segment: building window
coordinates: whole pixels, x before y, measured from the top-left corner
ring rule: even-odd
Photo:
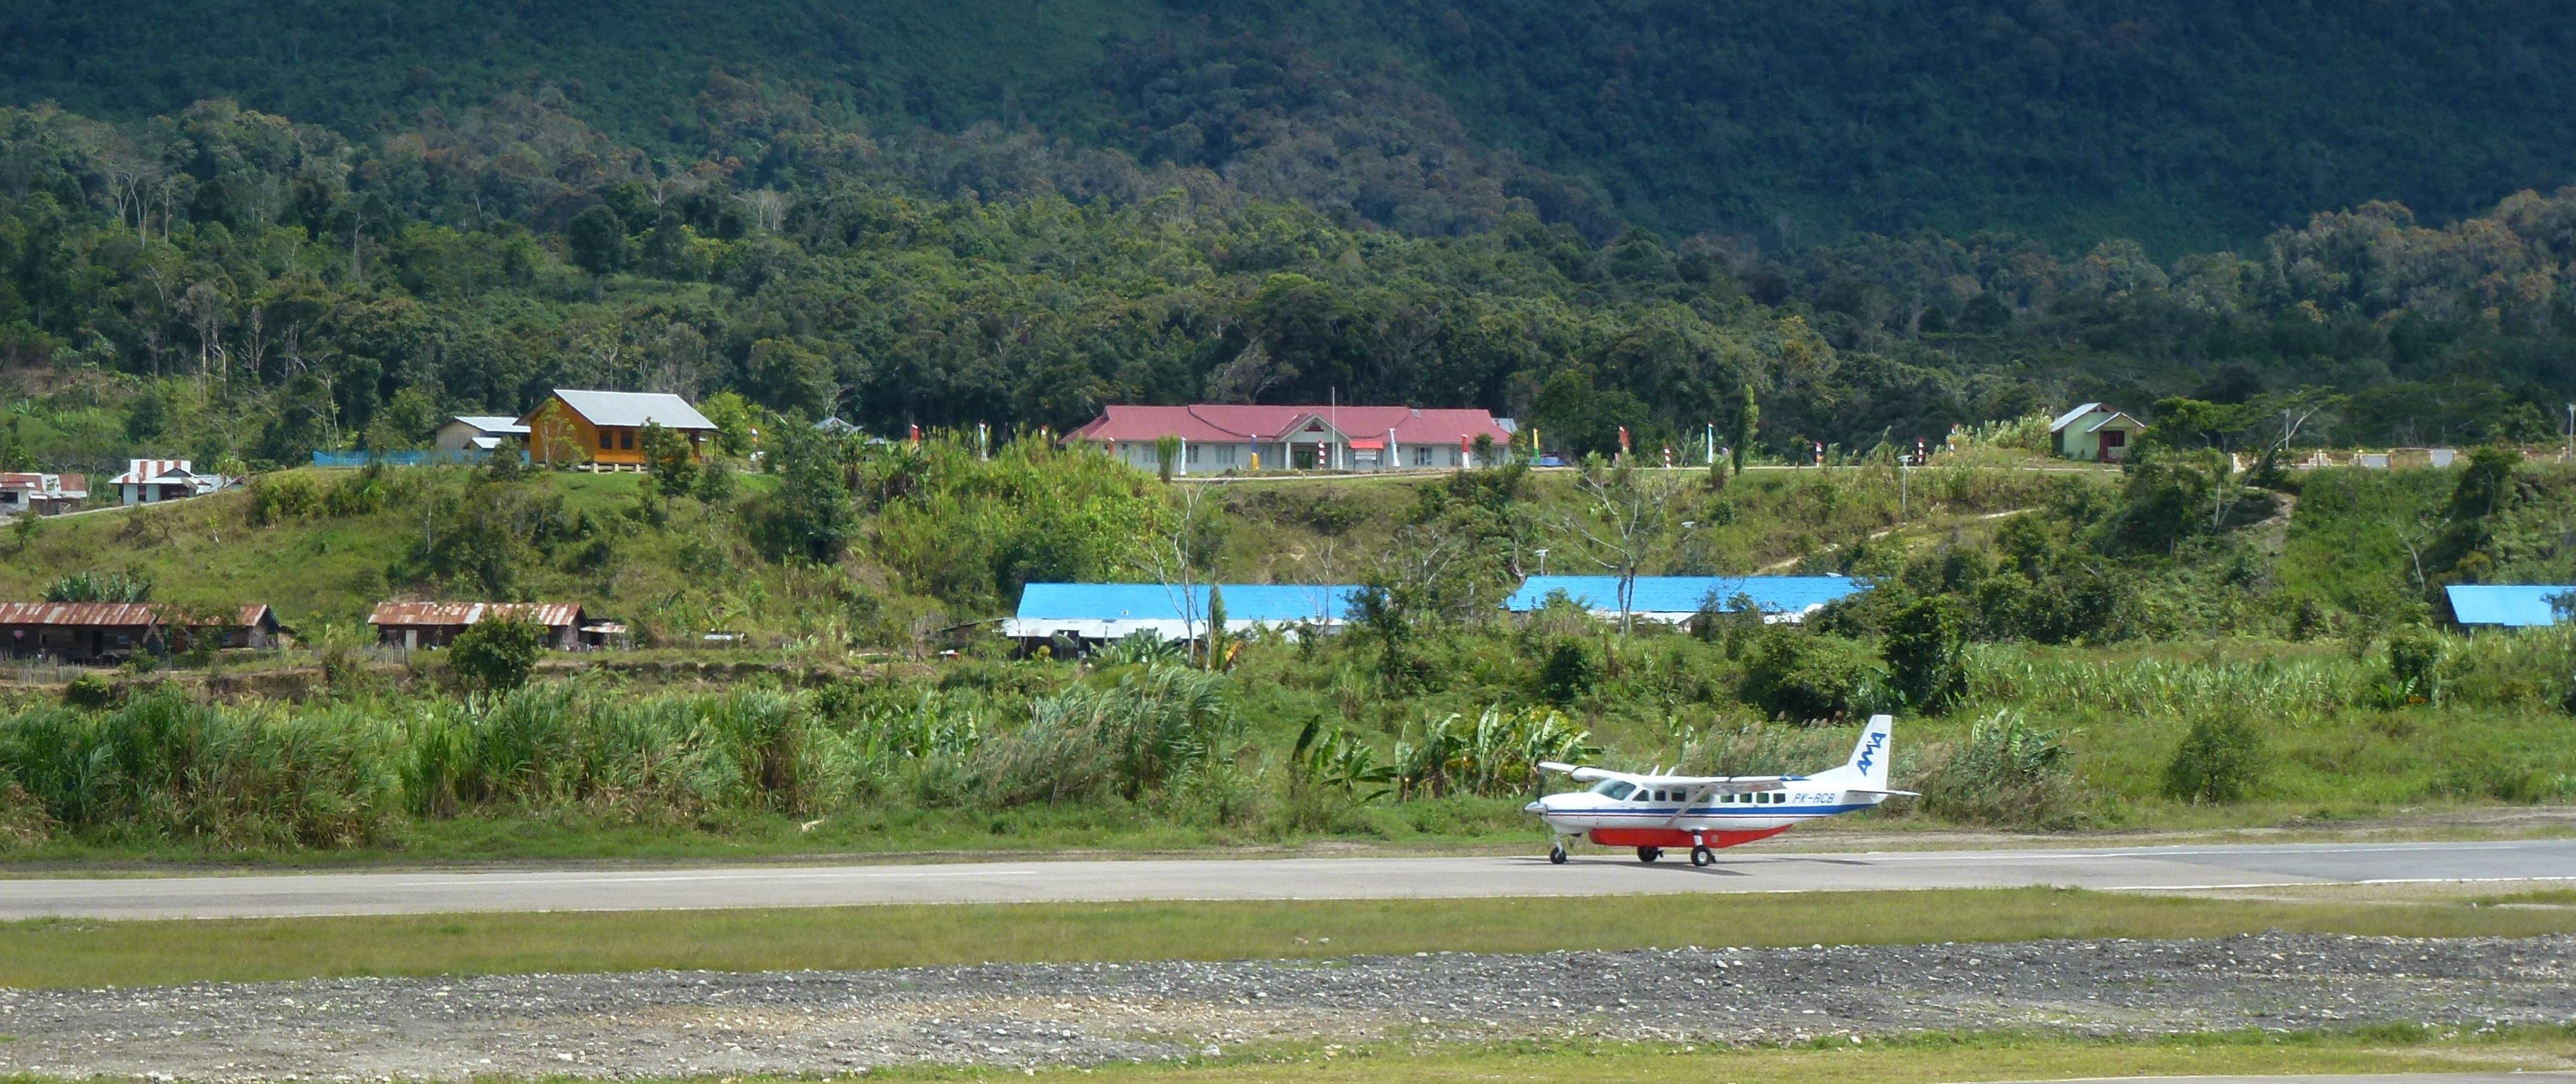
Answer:
[[[634,450],[634,432],[630,429],[622,429],[618,431],[620,450]]]
[[[1431,449],[1427,446],[1417,446],[1413,451],[1413,466],[1431,466]]]
[[[1194,465],[1200,463],[1200,445],[1187,445],[1186,450],[1185,462]]]
[[[1229,444],[1217,448],[1217,464],[1222,465],[1233,465],[1236,461],[1235,448]]]
[[[599,446],[601,450],[613,450],[613,436],[610,430],[602,429],[599,433]]]

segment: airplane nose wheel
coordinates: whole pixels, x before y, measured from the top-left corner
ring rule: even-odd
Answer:
[[[1714,853],[1708,846],[1694,846],[1691,852],[1690,859],[1694,867],[1706,867],[1712,865],[1714,861]]]
[[[1556,842],[1552,847],[1548,857],[1551,864],[1564,865],[1568,860],[1568,855],[1562,842]]]
[[[1658,847],[1639,847],[1636,851],[1638,860],[1643,863],[1654,863],[1662,857],[1662,849]]]

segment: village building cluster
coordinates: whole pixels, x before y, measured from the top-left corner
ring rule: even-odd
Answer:
[[[1281,471],[1368,472],[1472,469],[1506,462],[1522,427],[1482,409],[1365,405],[1109,405],[1095,420],[1060,437],[1066,447],[1088,447],[1137,469],[1183,475]],[[1348,621],[1362,589],[1354,585],[1031,583],[1000,631],[1025,645],[1080,649],[1140,633],[1174,641],[1207,636],[1212,601],[1223,597],[1228,632],[1281,631],[1293,636],[1331,632]],[[718,427],[689,402],[672,394],[558,389],[525,415],[456,415],[436,429],[425,461],[475,461],[497,454],[517,454],[534,463],[593,470],[648,470],[645,430],[657,426],[680,435],[699,456]],[[148,602],[0,602],[0,657],[97,664],[200,649],[284,647],[292,634],[263,603],[210,608]],[[1638,577],[1624,587],[1613,576],[1530,576],[1502,605],[1517,614],[1566,604],[1605,617],[1679,626],[1709,612],[1756,611],[1764,622],[1799,622],[1829,602],[1868,589],[1868,583],[1839,576]],[[570,651],[626,646],[629,629],[570,602],[385,601],[367,619],[381,646],[405,651],[442,649],[477,622],[509,618],[542,626],[547,647]],[[0,472],[0,517],[57,515],[90,506],[159,504],[217,493],[241,481],[181,459],[134,459],[97,494],[81,473]],[[2112,405],[2089,401],[2051,419],[2051,452],[2062,458],[2116,465],[2133,453],[2148,426]],[[2576,587],[2451,586],[2451,601],[2463,624],[2549,624],[2576,607]],[[2451,449],[2400,449],[2332,457],[2323,452],[2294,466],[2444,467],[2458,459]],[[857,437],[858,428],[833,417],[817,426],[827,432]],[[739,642],[732,634],[710,634],[712,645]]]

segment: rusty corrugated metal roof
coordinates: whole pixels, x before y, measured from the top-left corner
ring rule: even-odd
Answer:
[[[575,624],[581,612],[580,605],[567,603],[406,602],[383,602],[375,607],[369,619],[370,624],[382,626],[457,626],[470,625],[487,617],[526,620],[551,628],[567,627]]]
[[[88,627],[148,627],[161,623],[165,610],[182,609],[182,619],[195,615],[187,612],[190,608],[163,603],[29,602],[0,602],[0,625],[34,625]],[[265,604],[247,604],[234,611],[239,627],[249,627],[258,623],[270,610]]]
[[[27,625],[133,627],[151,626],[157,623],[159,606],[147,603],[45,602],[0,603],[0,625]]]

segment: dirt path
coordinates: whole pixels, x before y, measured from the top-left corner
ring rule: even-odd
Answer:
[[[1763,566],[1757,570],[1757,574],[1768,574],[1792,568],[1811,557],[1836,551],[1838,545],[1829,543],[1816,553],[1787,559]],[[1988,521],[2021,514],[2032,511],[2028,508],[2018,508],[1973,516],[1959,522]],[[1871,533],[1866,539],[1874,542],[1906,529],[1911,525],[1900,525]]]

